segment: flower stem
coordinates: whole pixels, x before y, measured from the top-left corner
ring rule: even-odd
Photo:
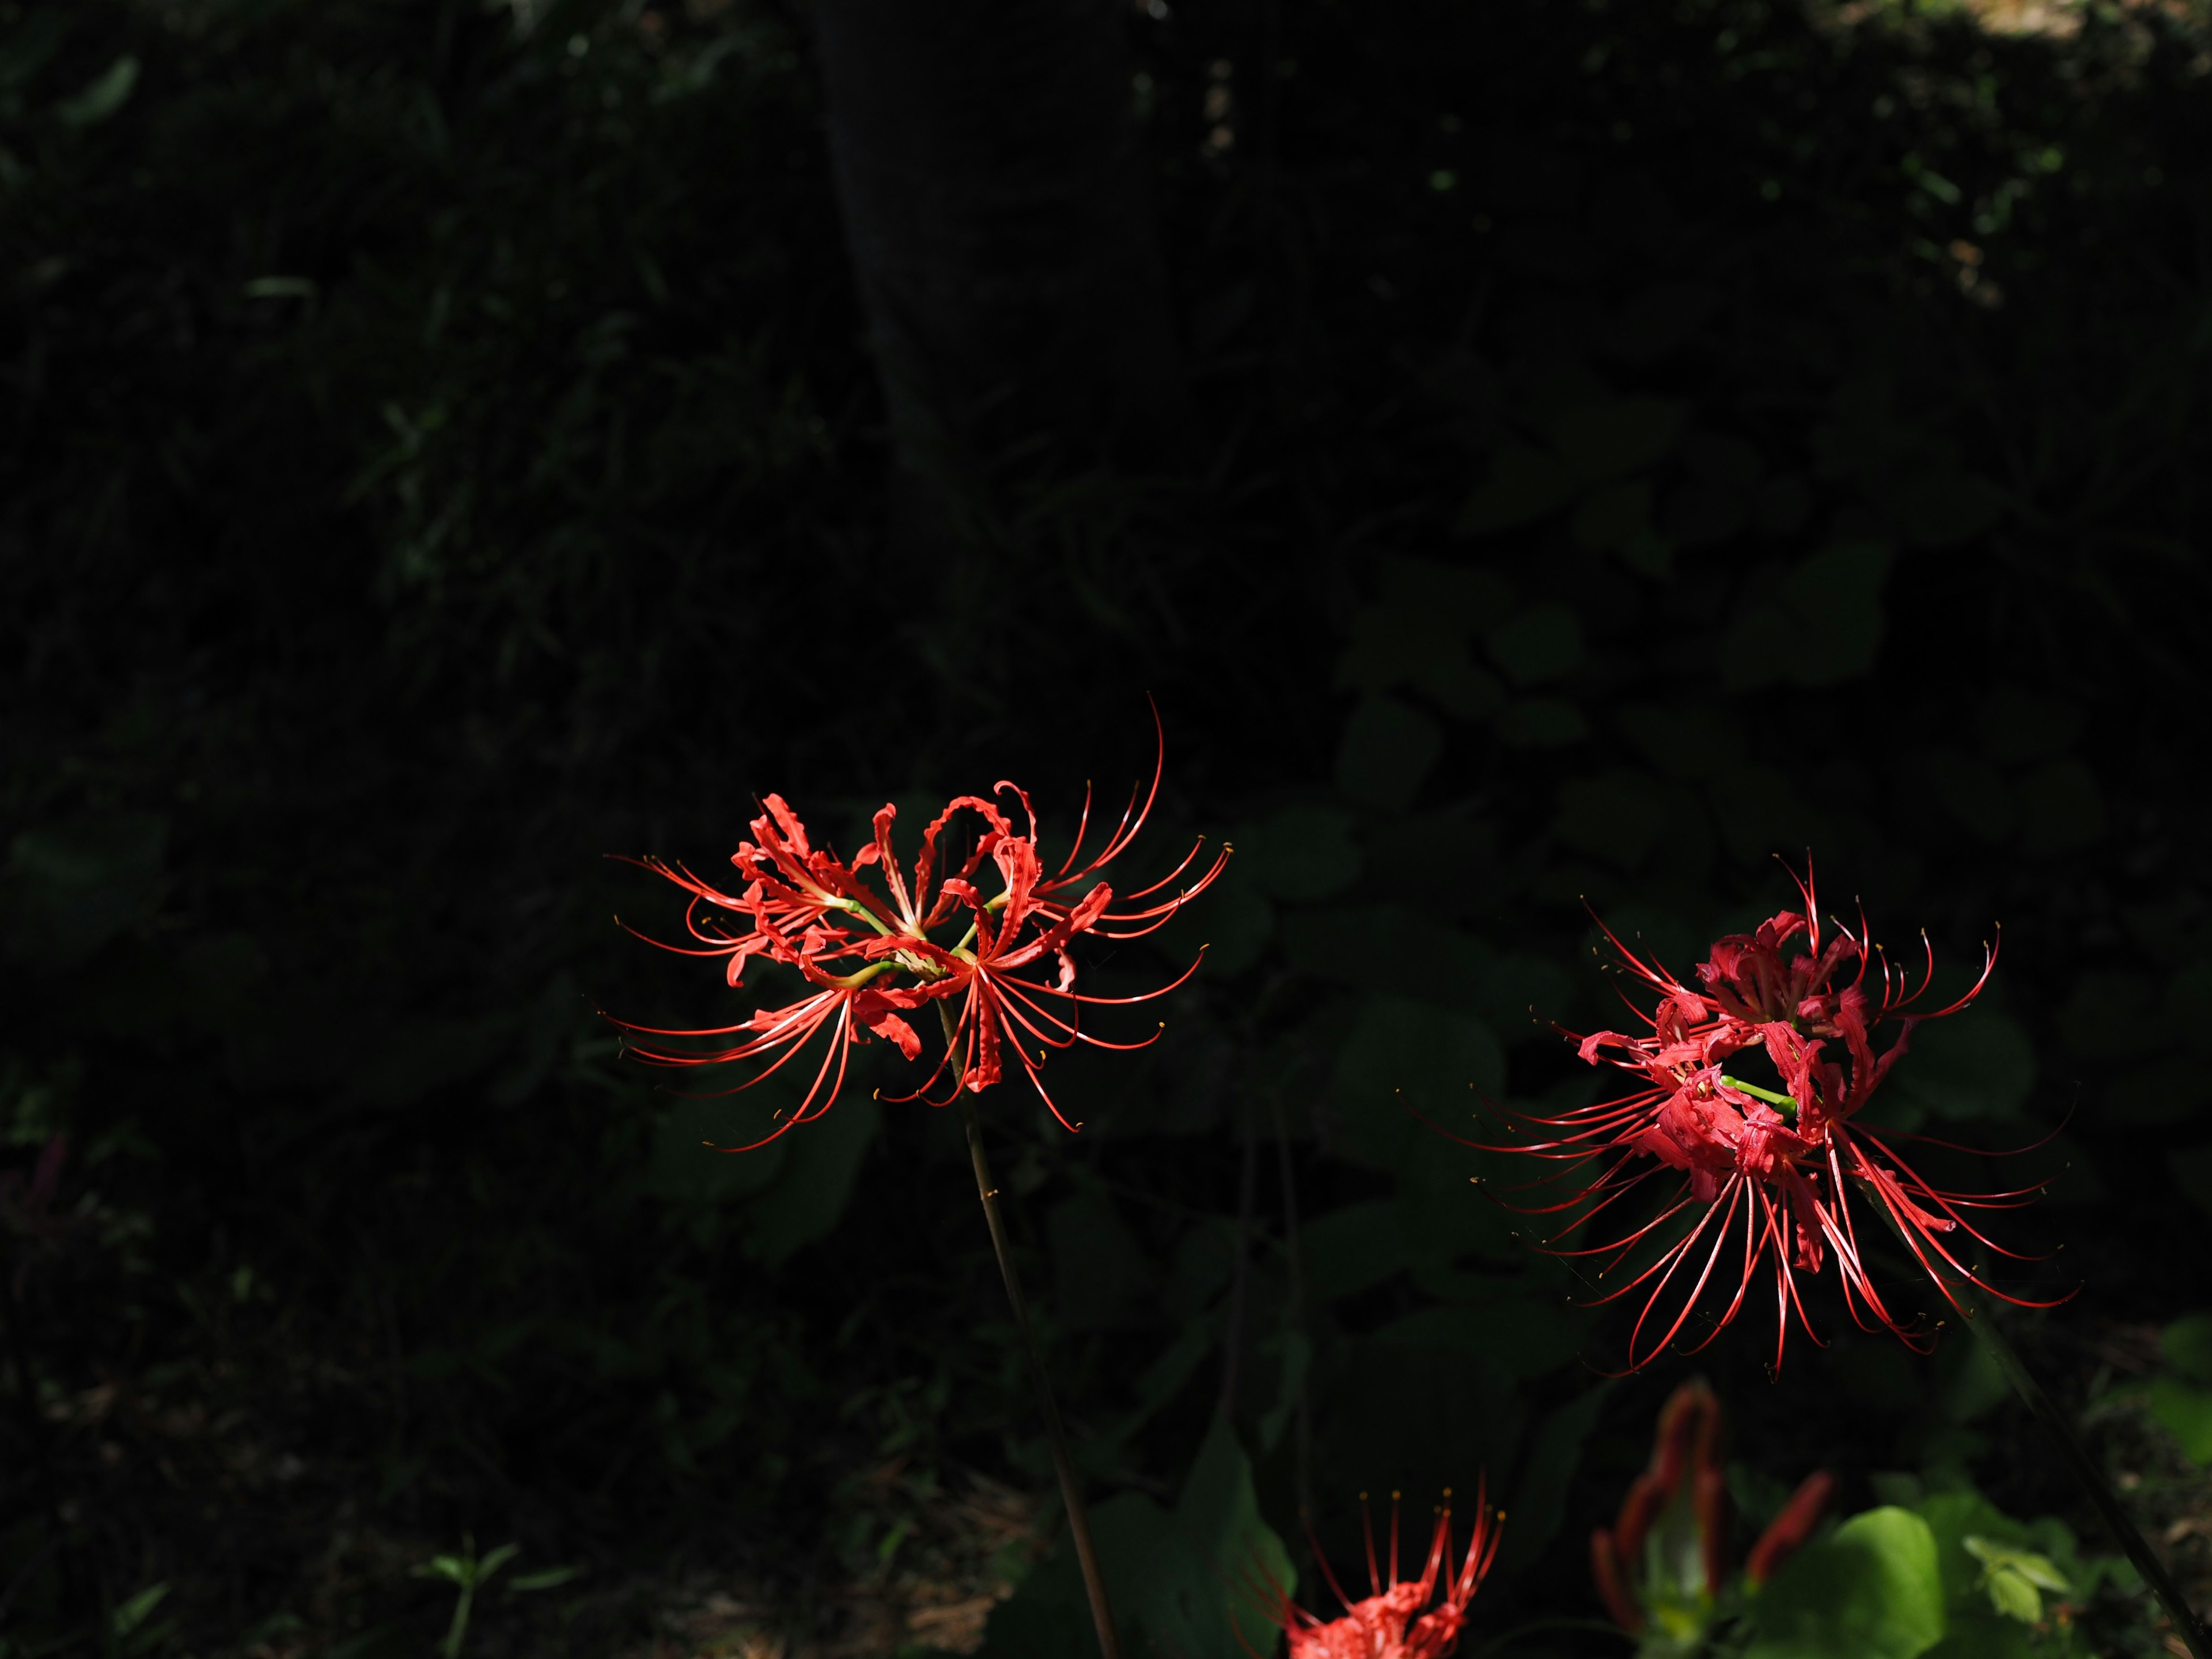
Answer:
[[[2081,1442],[2063,1413],[2035,1378],[1992,1316],[1987,1304],[1972,1307],[1959,1295],[1963,1287],[1951,1286],[1951,1299],[2018,1396],[2056,1443],[2063,1459],[2106,1523],[2165,1610],[2175,1631],[2195,1659],[2212,1659],[2212,1644],[2181,1591],[2121,1504],[2116,1493]]]
[[[987,1158],[973,1093],[963,1087],[961,1093],[963,1122],[976,1183],[996,1256],[1046,1428],[1055,1468],[1101,1650],[1102,1659],[1121,1659],[1105,1583],[1055,1400],[1030,1321],[998,1202],[998,1193]]]

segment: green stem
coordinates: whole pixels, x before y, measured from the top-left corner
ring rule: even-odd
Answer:
[[[453,1616],[441,1649],[443,1659],[459,1659],[471,1615],[474,1589],[473,1582],[465,1582],[461,1586]]]
[[[1723,1073],[1720,1080],[1726,1086],[1794,1114],[1797,1109],[1797,1103],[1790,1095],[1765,1089]]]
[[[998,1201],[998,1190],[988,1162],[973,1092],[961,1088],[963,1124],[979,1196],[1047,1433],[1075,1549],[1091,1610],[1103,1659],[1122,1659],[1103,1575],[1054,1396],[1033,1332]],[[950,1048],[954,1033],[951,1015],[940,1001],[939,1009]]]
[[[2078,1438],[2066,1416],[2031,1372],[1986,1307],[1970,1308],[1954,1293],[1951,1299],[2021,1400],[2055,1441],[2063,1459],[2106,1525],[2164,1608],[2175,1630],[2195,1659],[2212,1659],[2212,1644],[2186,1600],[2121,1504],[2118,1496]]]

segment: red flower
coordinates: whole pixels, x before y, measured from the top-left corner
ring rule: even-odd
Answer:
[[[1371,1526],[1367,1527],[1367,1556],[1372,1594],[1355,1602],[1346,1596],[1324,1558],[1315,1553],[1323,1575],[1346,1613],[1327,1621],[1297,1607],[1277,1589],[1273,1618],[1287,1637],[1289,1659],[1441,1659],[1455,1651],[1468,1606],[1495,1559],[1503,1517],[1488,1510],[1485,1492],[1479,1492],[1475,1519],[1465,1556],[1455,1577],[1445,1579],[1453,1552],[1449,1490],[1419,1579],[1400,1580],[1397,1496],[1393,1497],[1389,1583],[1385,1586],[1377,1570]],[[1441,1583],[1443,1601],[1429,1606]]]
[[[1711,1288],[1724,1297],[1695,1352],[1737,1316],[1762,1267],[1771,1267],[1777,1302],[1778,1367],[1792,1316],[1816,1342],[1798,1294],[1796,1273],[1818,1273],[1832,1253],[1850,1314],[1863,1328],[1885,1327],[1923,1352],[1933,1339],[1886,1305],[1865,1267],[1849,1194],[1869,1195],[1940,1288],[1951,1277],[2026,1307],[1980,1279],[1946,1240],[1958,1231],[1998,1250],[1965,1216],[1968,1210],[2015,1207],[2033,1192],[1972,1195],[1937,1189],[1912,1171],[1887,1139],[1853,1121],[1905,1052],[1916,1025],[1964,1010],[1988,981],[1994,950],[1972,988],[1942,1008],[1917,1010],[1933,970],[1932,951],[1917,983],[1893,969],[1861,931],[1823,934],[1809,873],[1797,884],[1805,906],[1714,944],[1692,988],[1605,930],[1623,968],[1659,994],[1650,1012],[1635,1009],[1649,1036],[1601,1030],[1577,1038],[1581,1059],[1625,1071],[1642,1085],[1626,1096],[1547,1117],[1516,1116],[1553,1137],[1500,1148],[1563,1162],[1571,1195],[1531,1212],[1573,1214],[1562,1236],[1586,1225],[1653,1177],[1677,1171],[1682,1187],[1658,1215],[1603,1245],[1556,1253],[1607,1258],[1601,1278],[1632,1265],[1632,1277],[1600,1303],[1647,1291],[1629,1342],[1628,1370],[1645,1365],[1680,1334]],[[1757,1051],[1771,1065],[1780,1089],[1753,1083],[1741,1074]],[[1896,1039],[1878,1053],[1875,1033],[1887,1021],[1897,1025]]]
[[[1735,1611],[1735,1593],[1726,1582],[1729,1500],[1722,1460],[1723,1419],[1719,1402],[1704,1380],[1695,1379],[1677,1388],[1661,1412],[1650,1468],[1631,1485],[1613,1527],[1594,1531],[1591,1540],[1592,1574],[1611,1618],[1631,1635],[1653,1632],[1645,1650],[1686,1653],[1698,1649],[1708,1630]],[[1808,1478],[1759,1539],[1747,1563],[1746,1577],[1754,1588],[1810,1535],[1832,1490],[1833,1478],[1823,1471]]]
[[[811,989],[799,999],[722,1027],[672,1030],[627,1025],[647,1037],[689,1040],[684,1047],[633,1043],[632,1051],[650,1063],[682,1066],[763,1061],[745,1088],[790,1065],[819,1033],[829,1032],[801,1104],[756,1146],[829,1109],[846,1080],[851,1048],[872,1031],[915,1060],[924,1045],[908,1017],[932,1004],[939,1007],[949,1042],[935,1069],[914,1095],[939,1104],[1000,1081],[1003,1054],[1011,1050],[1047,1105],[1060,1115],[1037,1073],[1045,1050],[1083,1042],[1125,1049],[1080,1029],[1083,1006],[1147,1001],[1180,986],[1198,963],[1158,990],[1110,999],[1079,994],[1071,943],[1080,935],[1125,940],[1154,931],[1217,877],[1229,854],[1225,848],[1187,885],[1176,885],[1197,861],[1199,843],[1168,876],[1121,899],[1098,874],[1133,841],[1158,795],[1158,768],[1140,806],[1137,792],[1105,847],[1079,866],[1089,821],[1088,792],[1074,848],[1055,872],[1045,876],[1035,816],[1025,792],[1003,781],[994,793],[1016,798],[1027,826],[1021,834],[992,799],[957,796],[925,830],[909,869],[902,872],[890,844],[896,810],[887,805],[874,815],[874,838],[847,861],[812,845],[804,825],[781,797],[771,794],[732,860],[743,878],[732,893],[654,858],[640,861],[691,894],[685,918],[690,945],[664,946],[682,954],[725,958],[726,983],[736,988],[756,957],[793,968]],[[981,822],[955,866],[939,845],[956,826]],[[690,1045],[718,1036],[738,1039],[717,1048]]]

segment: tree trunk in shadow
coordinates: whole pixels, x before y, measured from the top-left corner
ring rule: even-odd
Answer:
[[[1109,466],[1136,471],[1172,471],[1182,458],[1188,418],[1161,265],[1139,160],[1129,47],[1121,4],[1107,0],[817,0],[816,15],[842,210],[893,433],[895,539],[926,546],[958,539],[1008,481],[1060,478]]]

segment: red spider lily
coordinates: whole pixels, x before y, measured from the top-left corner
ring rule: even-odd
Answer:
[[[1824,938],[1809,872],[1796,882],[1805,908],[1778,913],[1752,933],[1720,939],[1697,970],[1694,988],[1605,929],[1622,968],[1659,995],[1650,1012],[1630,1004],[1650,1035],[1570,1034],[1586,1063],[1613,1066],[1641,1085],[1627,1095],[1546,1117],[1514,1115],[1550,1138],[1501,1147],[1559,1162],[1569,1196],[1528,1212],[1572,1214],[1562,1237],[1585,1226],[1645,1182],[1670,1170],[1683,1176],[1680,1190],[1658,1215],[1607,1243],[1555,1254],[1605,1257],[1601,1279],[1631,1261],[1632,1274],[1599,1304],[1646,1292],[1629,1341],[1628,1370],[1642,1368],[1674,1340],[1712,1288],[1726,1297],[1694,1352],[1741,1312],[1763,1266],[1774,1273],[1779,1367],[1791,1317],[1817,1342],[1798,1294],[1796,1273],[1818,1273],[1832,1253],[1850,1315],[1863,1328],[1884,1327],[1923,1352],[1933,1336],[1890,1311],[1866,1270],[1849,1194],[1868,1196],[1948,1297],[1954,1279],[2021,1306],[2035,1306],[1986,1285],[1946,1241],[1958,1232],[2008,1256],[1967,1220],[1967,1211],[2017,1207],[2034,1191],[1974,1194],[1937,1189],[1910,1169],[1888,1139],[1853,1120],[1905,1051],[1915,1026],[1966,1009],[1986,984],[1996,958],[1991,949],[1973,986],[1944,1007],[1919,1008],[1933,972],[1932,950],[1917,979],[1895,970],[1861,927]],[[1738,1076],[1748,1051],[1762,1051],[1784,1086],[1777,1091]],[[1897,1025],[1896,1039],[1878,1053],[1874,1033],[1887,1021]]]
[[[1646,1654],[1673,1654],[1698,1650],[1710,1628],[1735,1612],[1736,1595],[1726,1581],[1729,1504],[1722,1461],[1723,1418],[1718,1400],[1699,1378],[1678,1387],[1661,1413],[1650,1465],[1630,1486],[1613,1527],[1592,1533],[1592,1573],[1609,1614],[1628,1633],[1642,1636]],[[1808,1478],[1759,1539],[1747,1560],[1745,1576],[1754,1589],[1811,1534],[1833,1488],[1833,1478],[1824,1472]]]
[[[649,1063],[681,1066],[762,1061],[746,1088],[793,1063],[818,1034],[828,1035],[802,1103],[755,1147],[828,1110],[846,1081],[851,1049],[872,1031],[915,1060],[924,1044],[906,1016],[936,1005],[948,1039],[936,1067],[914,1095],[937,1105],[1000,1081],[1003,1054],[1011,1050],[1047,1105],[1072,1130],[1038,1076],[1045,1050],[1084,1043],[1121,1049],[1146,1045],[1110,1042],[1080,1028],[1084,1006],[1146,1002],[1177,988],[1198,964],[1157,990],[1115,999],[1078,993],[1072,942],[1080,935],[1127,940],[1157,930],[1218,876],[1229,854],[1226,847],[1193,876],[1201,842],[1163,878],[1121,898],[1098,874],[1130,846],[1155,802],[1162,773],[1158,766],[1148,793],[1140,785],[1106,845],[1080,863],[1091,809],[1088,790],[1073,848],[1054,872],[1046,876],[1035,815],[1026,793],[1002,781],[994,793],[1018,799],[1026,830],[1020,831],[992,799],[957,796],[926,827],[910,866],[902,871],[891,846],[896,809],[888,804],[874,815],[874,837],[848,861],[811,844],[805,826],[780,796],[769,795],[732,860],[743,879],[731,893],[655,858],[639,861],[691,894],[685,917],[690,944],[663,946],[685,955],[725,958],[726,983],[736,988],[756,957],[795,969],[811,988],[806,995],[722,1027],[677,1030],[626,1025],[646,1037],[686,1040],[686,1046],[631,1045]],[[939,845],[951,830],[981,822],[963,851],[945,857]],[[720,1036],[738,1039],[720,1047],[688,1046]]]
[[[1346,1613],[1327,1621],[1299,1607],[1277,1589],[1271,1615],[1287,1638],[1289,1659],[1442,1659],[1455,1650],[1468,1606],[1495,1559],[1504,1516],[1486,1508],[1486,1485],[1478,1494],[1475,1517],[1465,1556],[1455,1577],[1446,1578],[1453,1551],[1449,1490],[1419,1579],[1400,1579],[1398,1510],[1394,1493],[1389,1550],[1389,1579],[1386,1587],[1378,1571],[1371,1525],[1366,1525],[1367,1563],[1372,1595],[1355,1601],[1347,1597],[1323,1557],[1315,1551],[1323,1575]],[[1441,1585],[1444,1595],[1433,1607],[1429,1605]]]

